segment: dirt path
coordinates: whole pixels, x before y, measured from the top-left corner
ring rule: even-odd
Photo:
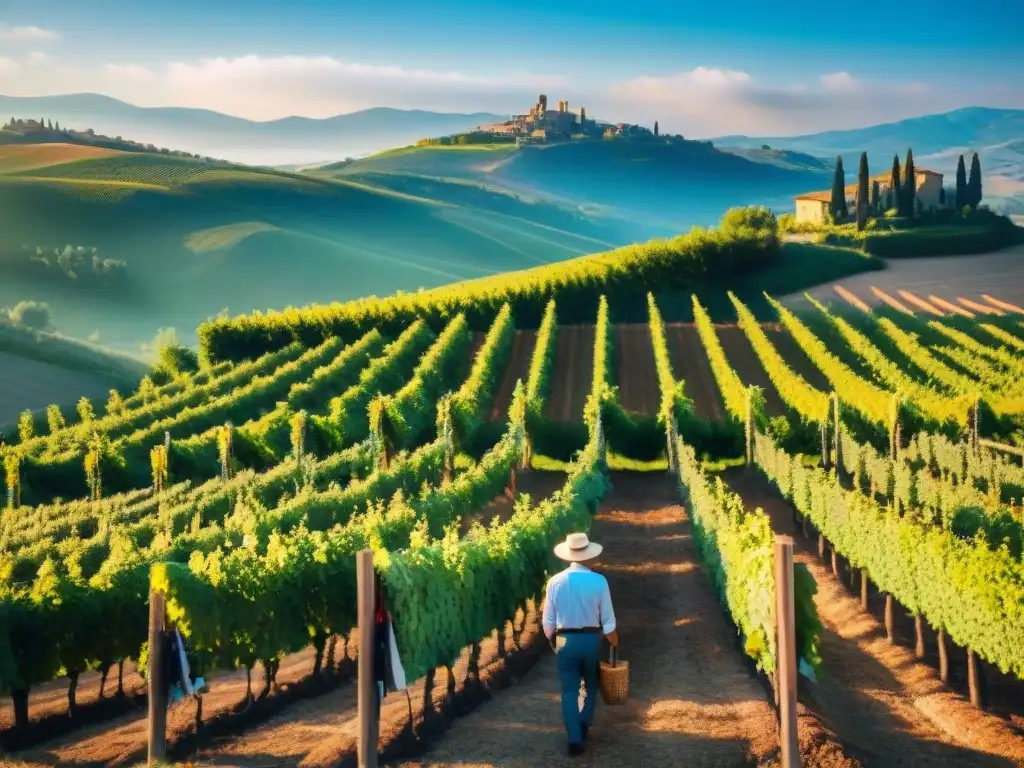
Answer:
[[[517,381],[522,380],[525,388],[528,379],[530,366],[536,343],[536,333],[532,331],[517,331],[514,338],[507,366],[493,404],[488,416],[488,421],[500,421],[506,418],[509,410]]]
[[[1003,722],[972,707],[966,700],[945,688],[930,668],[914,659],[911,650],[887,643],[883,627],[871,616],[861,611],[859,602],[818,559],[816,552],[794,524],[792,508],[759,472],[739,469],[723,473],[730,487],[741,495],[748,509],[759,506],[771,517],[775,532],[792,535],[796,542],[796,561],[806,565],[819,585],[815,603],[825,627],[821,647],[825,675],[813,688],[813,699],[805,702],[836,733],[849,754],[861,760],[865,766],[1024,766],[1024,740]]]
[[[831,384],[825,376],[809,358],[789,332],[780,324],[764,324],[764,331],[786,363],[812,386],[821,391],[831,392],[833,388]]]
[[[623,656],[631,661],[630,701],[613,709],[600,702],[585,756],[571,761],[566,754],[566,736],[560,715],[554,656],[547,653],[524,680],[455,724],[423,761],[404,763],[409,768],[416,766],[476,768],[576,765],[640,768],[679,766],[741,766],[777,751],[776,720],[762,687],[749,672],[737,649],[735,636],[694,557],[687,514],[675,501],[675,490],[666,475],[617,473],[612,478],[614,489],[602,504],[591,535],[607,547],[596,568],[608,576],[617,613]]]
[[[582,421],[584,406],[592,384],[593,366],[594,326],[568,325],[559,327],[551,386],[546,411],[547,417],[556,422]]]
[[[666,337],[675,378],[684,382],[686,395],[693,401],[697,415],[707,420],[720,421],[725,418],[725,407],[705,349],[694,324],[673,323],[666,325]]]
[[[620,402],[627,411],[650,416],[657,416],[660,400],[660,394],[649,326],[645,324],[622,324],[614,326],[616,354],[617,382],[619,389]]]
[[[785,415],[786,408],[743,330],[735,325],[717,325],[716,330],[727,359],[737,373],[742,382],[747,385],[755,385],[761,388],[765,397],[765,410],[770,417]]]

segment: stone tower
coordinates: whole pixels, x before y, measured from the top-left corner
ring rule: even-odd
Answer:
[[[541,114],[547,111],[547,95],[541,94],[538,100],[539,105]]]

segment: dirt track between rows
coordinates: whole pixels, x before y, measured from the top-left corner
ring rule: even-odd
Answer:
[[[718,422],[725,418],[725,407],[705,349],[694,324],[673,323],[666,325],[666,335],[675,379],[683,381],[686,395],[693,401],[696,414],[702,418]]]
[[[735,631],[728,623],[695,559],[687,512],[676,501],[676,490],[666,474],[613,474],[614,489],[602,503],[591,534],[607,548],[594,569],[607,574],[619,623],[622,657],[630,660],[630,700],[615,708],[599,704],[585,755],[575,760],[566,756],[566,736],[560,715],[554,656],[548,653],[525,679],[456,723],[422,761],[402,763],[405,768],[515,768],[531,766],[587,765],[620,768],[660,768],[664,766],[739,766],[769,763],[778,753],[776,719],[763,687],[752,674],[737,647]],[[823,747],[819,732],[817,751],[805,765],[850,766],[833,745]]]
[[[550,393],[546,408],[546,417],[557,422],[582,422],[584,408],[592,383],[595,327],[591,325],[561,325],[558,329]]]

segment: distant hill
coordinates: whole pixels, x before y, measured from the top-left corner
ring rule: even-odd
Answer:
[[[0,118],[41,118],[58,121],[63,127],[83,130],[87,128],[111,136],[130,136],[137,141],[250,164],[273,165],[297,165],[322,162],[324,158],[354,157],[413,142],[422,137],[455,133],[508,117],[488,113],[458,114],[384,108],[374,108],[322,119],[290,117],[260,123],[208,110],[176,107],[140,107],[105,96],[94,94],[69,94],[59,96],[25,97],[0,96]]]
[[[161,327],[175,327],[184,343],[194,343],[193,328],[225,308],[234,313],[262,308],[381,295],[542,264],[623,244],[629,238],[598,218],[549,203],[532,204],[496,190],[472,189],[472,198],[426,199],[427,188],[394,191],[356,179],[337,179],[163,155],[66,144],[0,145],[0,209],[5,213],[0,235],[0,307],[31,299],[49,303],[55,328],[74,337],[98,337],[99,343],[133,353]],[[88,269],[93,247],[101,259],[124,262],[116,288],[56,266],[54,250],[82,246]]]
[[[310,173],[338,178],[358,179],[395,188],[408,182],[395,181],[395,177],[416,177],[476,184],[532,199],[554,201],[617,220],[632,222],[645,237],[715,222],[726,208],[757,203],[790,208],[792,195],[827,182],[829,165],[807,155],[755,149],[723,153],[705,142],[615,141],[578,141],[518,148],[505,145],[438,147],[409,147],[385,152],[365,159],[328,165]]]
[[[894,153],[898,153],[902,159],[908,147],[913,148],[916,163],[951,176],[955,172],[958,156],[964,154],[969,163],[970,153],[977,151],[982,162],[986,202],[1010,212],[1024,212],[1024,110],[969,107],[942,114],[931,115],[857,129],[831,131],[799,136],[772,137],[725,136],[712,140],[715,145],[728,151],[732,148],[758,148],[766,144],[776,149],[784,149],[831,160],[842,154],[846,169],[855,169],[861,152],[866,151],[873,169],[888,166]]]

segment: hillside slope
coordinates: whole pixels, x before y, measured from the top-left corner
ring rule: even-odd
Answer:
[[[98,331],[102,343],[134,352],[161,327],[177,327],[184,342],[192,342],[191,329],[226,308],[233,312],[410,290],[540,264],[617,245],[602,238],[607,233],[580,219],[571,231],[556,227],[550,215],[540,223],[484,208],[447,204],[367,186],[355,180],[338,180],[134,152],[126,153],[65,145],[0,146],[0,203],[7,221],[0,233],[0,262],[6,279],[0,282],[0,305],[28,299],[48,301],[56,328],[82,338]],[[52,250],[70,245],[97,248],[103,258],[126,262],[123,279],[115,285],[73,278],[55,266]],[[41,247],[50,263],[47,269],[32,255]]]
[[[654,229],[681,230],[695,224],[710,225],[729,207],[754,204],[791,207],[791,195],[823,183],[827,173],[824,166],[808,156],[803,164],[796,158],[780,161],[779,154],[755,149],[744,156],[720,151],[703,142],[613,141],[584,141],[517,148],[508,146],[466,147],[410,147],[386,152],[359,161],[329,165],[315,172],[338,178],[371,178],[378,174],[414,175],[466,181],[501,188],[517,194],[565,202],[585,209],[589,206],[605,215],[635,222]],[[645,236],[662,233],[647,230]]]

